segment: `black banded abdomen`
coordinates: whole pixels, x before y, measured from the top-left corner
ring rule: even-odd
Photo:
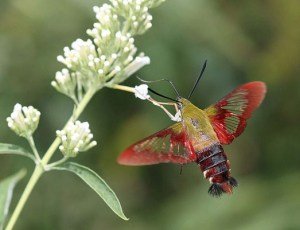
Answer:
[[[232,187],[236,186],[237,184],[236,180],[230,176],[230,165],[226,155],[223,148],[220,144],[215,144],[206,149],[202,151],[197,152],[197,161],[196,161],[204,175],[205,178],[209,180],[212,185],[209,190],[209,193],[215,196],[218,196],[225,192],[230,194],[232,191]]]
[[[229,172],[229,165],[227,162],[227,158],[221,145],[213,145],[204,151],[196,154],[198,155],[197,162],[206,179],[210,179],[208,180],[213,183],[215,182],[220,183],[227,179],[227,172]],[[220,176],[222,173],[222,177]]]

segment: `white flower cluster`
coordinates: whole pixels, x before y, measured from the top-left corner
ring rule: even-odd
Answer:
[[[97,143],[96,141],[92,141],[93,135],[90,130],[88,122],[84,122],[76,121],[75,123],[71,122],[67,126],[64,130],[59,131],[61,130],[56,131],[57,136],[61,139],[61,146],[60,144],[59,149],[63,154],[64,156],[71,157],[76,157],[79,152],[83,152],[95,146]]]
[[[65,68],[60,71],[56,72],[55,79],[55,81],[52,81],[51,84],[56,90],[66,95],[71,97],[72,99],[76,101],[75,88],[76,90],[76,77],[75,73],[72,73],[70,74],[68,69]]]
[[[96,50],[91,40],[84,41],[80,39],[77,39],[76,41],[72,43],[71,48],[67,47],[64,48],[64,56],[61,55],[57,57],[57,60],[65,65],[72,70],[76,70],[81,68],[85,65],[89,65],[89,57],[92,56],[96,56]]]
[[[92,57],[94,62],[95,62],[99,78],[105,81],[115,78],[113,82],[116,83],[118,76],[123,74],[121,71],[134,60],[134,57],[137,51],[137,49],[134,44],[134,39],[129,32],[122,32],[121,29],[118,15],[114,11],[114,9],[111,5],[105,4],[101,7],[94,7],[94,11],[95,11],[98,22],[94,24],[93,29],[88,29],[86,33],[93,37],[93,41],[97,46],[97,56]]]
[[[36,129],[38,125],[40,116],[40,112],[31,106],[26,107],[19,104],[15,104],[13,111],[10,116],[10,117],[7,118],[8,126],[11,129],[18,135],[27,138],[31,136],[34,132]]]
[[[148,11],[152,1],[142,0],[111,0],[112,4],[120,15],[128,20],[126,21],[126,25],[125,25],[130,33],[135,34],[142,34],[148,30],[152,25],[151,20],[152,22],[152,17],[149,13]]]
[[[57,73],[55,79],[52,83],[56,90],[70,97],[76,101],[80,101],[82,95],[91,89],[96,90],[106,86],[109,87],[115,84],[119,84],[145,65],[150,64],[150,59],[142,53],[137,56],[137,49],[134,44],[134,40],[133,36],[143,33],[151,27],[152,16],[148,13],[149,9],[162,3],[165,0],[111,0],[111,4],[105,4],[100,7],[94,7],[93,9],[96,14],[97,22],[94,24],[92,29],[88,29],[86,33],[93,38],[85,41],[78,39],[72,43],[71,48],[67,47],[64,48],[64,55],[57,56],[57,60],[65,65],[70,71],[63,70]]]
[[[95,23],[94,22],[93,29],[89,29],[87,30],[87,34],[88,34],[94,38],[94,43],[100,48],[98,51],[100,55],[107,55],[110,48],[113,48],[114,45],[117,32],[120,31],[120,24],[118,15],[114,12],[114,10],[112,6],[107,4],[105,4],[101,7],[94,6],[93,9],[96,15],[96,19],[99,21]],[[122,42],[127,39],[124,37]]]

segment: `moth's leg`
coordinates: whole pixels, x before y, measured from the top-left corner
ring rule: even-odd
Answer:
[[[176,113],[174,117],[163,105],[173,105],[175,108],[176,110],[176,105],[177,107],[176,103],[166,102],[159,102],[153,99],[154,98],[149,98],[148,100],[153,104],[159,107],[169,116],[171,120],[176,121],[179,119],[176,117]]]
[[[176,113],[180,112],[179,111],[179,109],[177,103],[175,103],[174,108],[175,106]]]
[[[155,102],[161,105],[175,106],[174,107],[174,108],[176,112],[174,116],[173,117],[169,117],[174,121],[179,121],[181,120],[181,116],[177,103],[171,102],[161,102],[157,101]]]
[[[173,102],[162,102],[156,101],[156,103],[158,103],[162,105],[166,105],[175,106],[173,107],[177,106],[177,104]],[[152,100],[154,100],[153,98]]]

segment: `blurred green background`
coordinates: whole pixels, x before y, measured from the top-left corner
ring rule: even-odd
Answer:
[[[215,199],[207,194],[208,184],[195,164],[184,166],[182,176],[178,165],[162,165],[139,167],[126,167],[116,164],[116,157],[129,144],[171,124],[163,112],[149,103],[135,99],[133,95],[109,89],[102,89],[91,102],[81,118],[90,122],[91,129],[99,145],[87,153],[83,153],[75,160],[90,167],[104,178],[117,194],[130,221],[126,222],[120,219],[85,185],[76,177],[68,173],[54,172],[45,175],[35,188],[15,228],[18,229],[181,229],[300,229],[300,156],[299,138],[300,118],[300,64],[300,5],[298,0],[237,1],[229,0],[206,1],[202,0],[170,0],[152,11],[154,17],[152,29],[137,39],[137,47],[151,57],[151,65],[147,66],[136,75],[149,80],[159,79],[165,77],[173,81],[183,96],[187,95],[205,59],[208,59],[208,69],[191,101],[201,108],[215,102],[239,84],[255,80],[266,81],[268,88],[267,98],[250,121],[245,133],[225,149],[232,164],[232,173],[238,180],[240,185],[233,195]],[[95,21],[91,6],[100,5],[105,1],[85,0],[40,1],[34,0],[0,0],[0,132],[1,142],[14,143],[28,147],[24,141],[8,129],[5,119],[11,112],[16,102],[38,108],[42,113],[40,124],[35,136],[38,148],[45,151],[54,138],[56,130],[61,128],[72,110],[72,102],[58,93],[49,85],[56,72],[63,67],[56,60],[56,56],[62,53],[62,49],[78,38],[86,39],[85,31]],[[0,165],[0,180],[13,173],[22,167],[28,168],[29,175],[32,169],[32,163],[19,157],[1,156]],[[172,96],[173,92],[167,84],[161,83],[152,87],[160,92]],[[29,177],[17,186],[12,206],[14,206]],[[140,83],[133,77],[123,84],[133,86]]]

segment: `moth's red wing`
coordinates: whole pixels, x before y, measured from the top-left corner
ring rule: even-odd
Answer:
[[[174,163],[183,164],[191,162],[195,160],[185,133],[181,123],[176,123],[168,128],[164,129],[134,144],[129,147],[119,156],[117,160],[119,164],[128,165],[148,165],[162,163]]]
[[[215,104],[208,107],[205,111],[209,117],[212,125],[222,145],[223,144],[228,144],[232,142],[234,138],[240,135],[244,130],[246,126],[246,121],[251,115],[254,110],[260,105],[263,100],[265,96],[266,91],[266,87],[265,83],[256,81],[258,82],[251,82],[243,85],[237,88]]]

